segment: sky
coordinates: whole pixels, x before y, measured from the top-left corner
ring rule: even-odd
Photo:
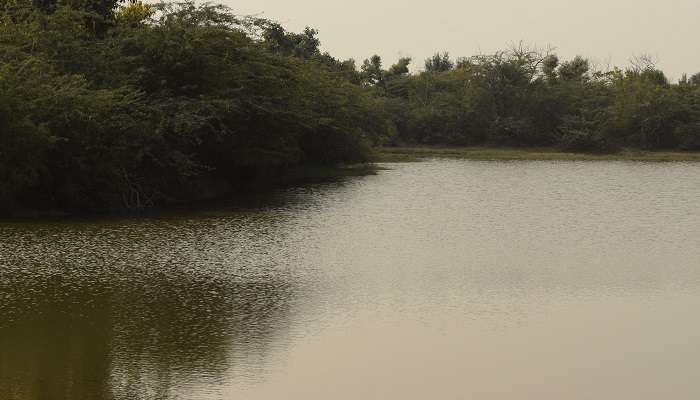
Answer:
[[[651,55],[671,79],[679,79],[683,73],[700,72],[700,52],[697,45],[700,40],[700,0],[647,1],[643,0],[598,0],[578,1],[556,0],[452,0],[425,2],[389,0],[220,0],[241,15],[257,15],[279,22],[289,30],[300,31],[307,26],[318,28],[323,50],[340,59],[354,58],[358,63],[374,54],[382,56],[386,67],[404,55],[414,58],[413,72],[423,68],[423,60],[437,51],[447,51],[454,57],[494,52],[519,42],[542,48],[553,47],[561,60],[580,55],[588,57],[603,69],[608,65],[627,66],[631,57],[642,54]]]

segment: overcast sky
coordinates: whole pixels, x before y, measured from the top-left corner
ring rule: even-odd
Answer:
[[[691,73],[700,72],[700,0],[670,0],[666,1],[612,0],[569,1],[565,0],[466,0],[426,1],[420,2],[388,0],[222,0],[239,14],[257,14],[281,22],[288,30],[301,31],[306,25],[319,29],[323,49],[340,58],[354,58],[359,62],[375,53],[381,55],[388,65],[401,56],[412,56],[415,61],[414,68],[422,68],[424,58],[439,50],[448,50],[453,57],[492,52],[519,41],[540,47],[553,46],[561,58],[569,58],[578,54],[588,56],[602,66],[609,64],[626,66],[630,57],[643,53],[654,56],[663,70],[675,80],[685,72]]]

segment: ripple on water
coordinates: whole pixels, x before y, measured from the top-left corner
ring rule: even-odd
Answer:
[[[240,206],[136,218],[98,218],[0,224],[0,398],[193,399],[244,398],[376,398],[380,392],[399,398],[424,398],[430,394],[410,383],[433,379],[433,395],[468,394],[485,398],[514,398],[496,382],[511,382],[523,397],[556,398],[567,386],[586,399],[602,394],[589,381],[621,398],[651,398],[673,387],[682,394],[700,393],[700,386],[689,375],[700,354],[687,344],[699,329],[692,306],[700,304],[700,207],[700,165],[689,163],[587,162],[509,162],[433,160],[420,163],[396,164],[374,176],[288,189]],[[367,383],[362,389],[349,384],[358,380]],[[562,376],[567,367],[579,374]]]

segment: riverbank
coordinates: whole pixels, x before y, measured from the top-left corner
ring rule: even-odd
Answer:
[[[415,147],[383,147],[376,150],[376,161],[381,162],[405,162],[418,161],[425,158],[442,157],[481,160],[561,160],[584,161],[606,160],[641,161],[700,161],[700,152],[664,151],[645,151],[633,149],[627,149],[618,153],[604,154],[573,153],[549,148],[500,148],[478,147],[445,147],[417,146]]]
[[[28,207],[20,204],[0,204],[0,221],[93,216],[146,214],[153,213],[166,213],[170,211],[210,206],[214,204],[227,204],[248,203],[251,197],[267,194],[283,188],[319,183],[338,181],[346,178],[373,175],[383,168],[372,163],[333,166],[315,165],[304,165],[295,167],[283,172],[258,177],[251,181],[239,182],[235,185],[222,180],[209,180],[193,181],[193,192],[179,200],[164,201],[139,208],[131,208],[115,206],[100,208],[76,209],[46,208],[40,209]]]

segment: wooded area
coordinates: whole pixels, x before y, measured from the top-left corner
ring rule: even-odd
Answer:
[[[142,208],[214,197],[243,190],[252,183],[271,181],[302,165],[333,165],[369,162],[375,145],[539,146],[584,152],[607,153],[626,148],[699,150],[700,146],[700,74],[671,83],[649,58],[639,58],[627,69],[596,70],[587,59],[579,57],[561,62],[553,51],[539,51],[519,46],[494,54],[451,59],[445,52],[426,60],[423,72],[409,73],[409,57],[385,68],[380,56],[372,56],[357,67],[353,60],[339,60],[321,51],[317,31],[289,32],[274,21],[236,15],[227,7],[189,2],[152,4],[110,0],[0,0],[0,205],[4,210],[23,209],[85,211]]]

